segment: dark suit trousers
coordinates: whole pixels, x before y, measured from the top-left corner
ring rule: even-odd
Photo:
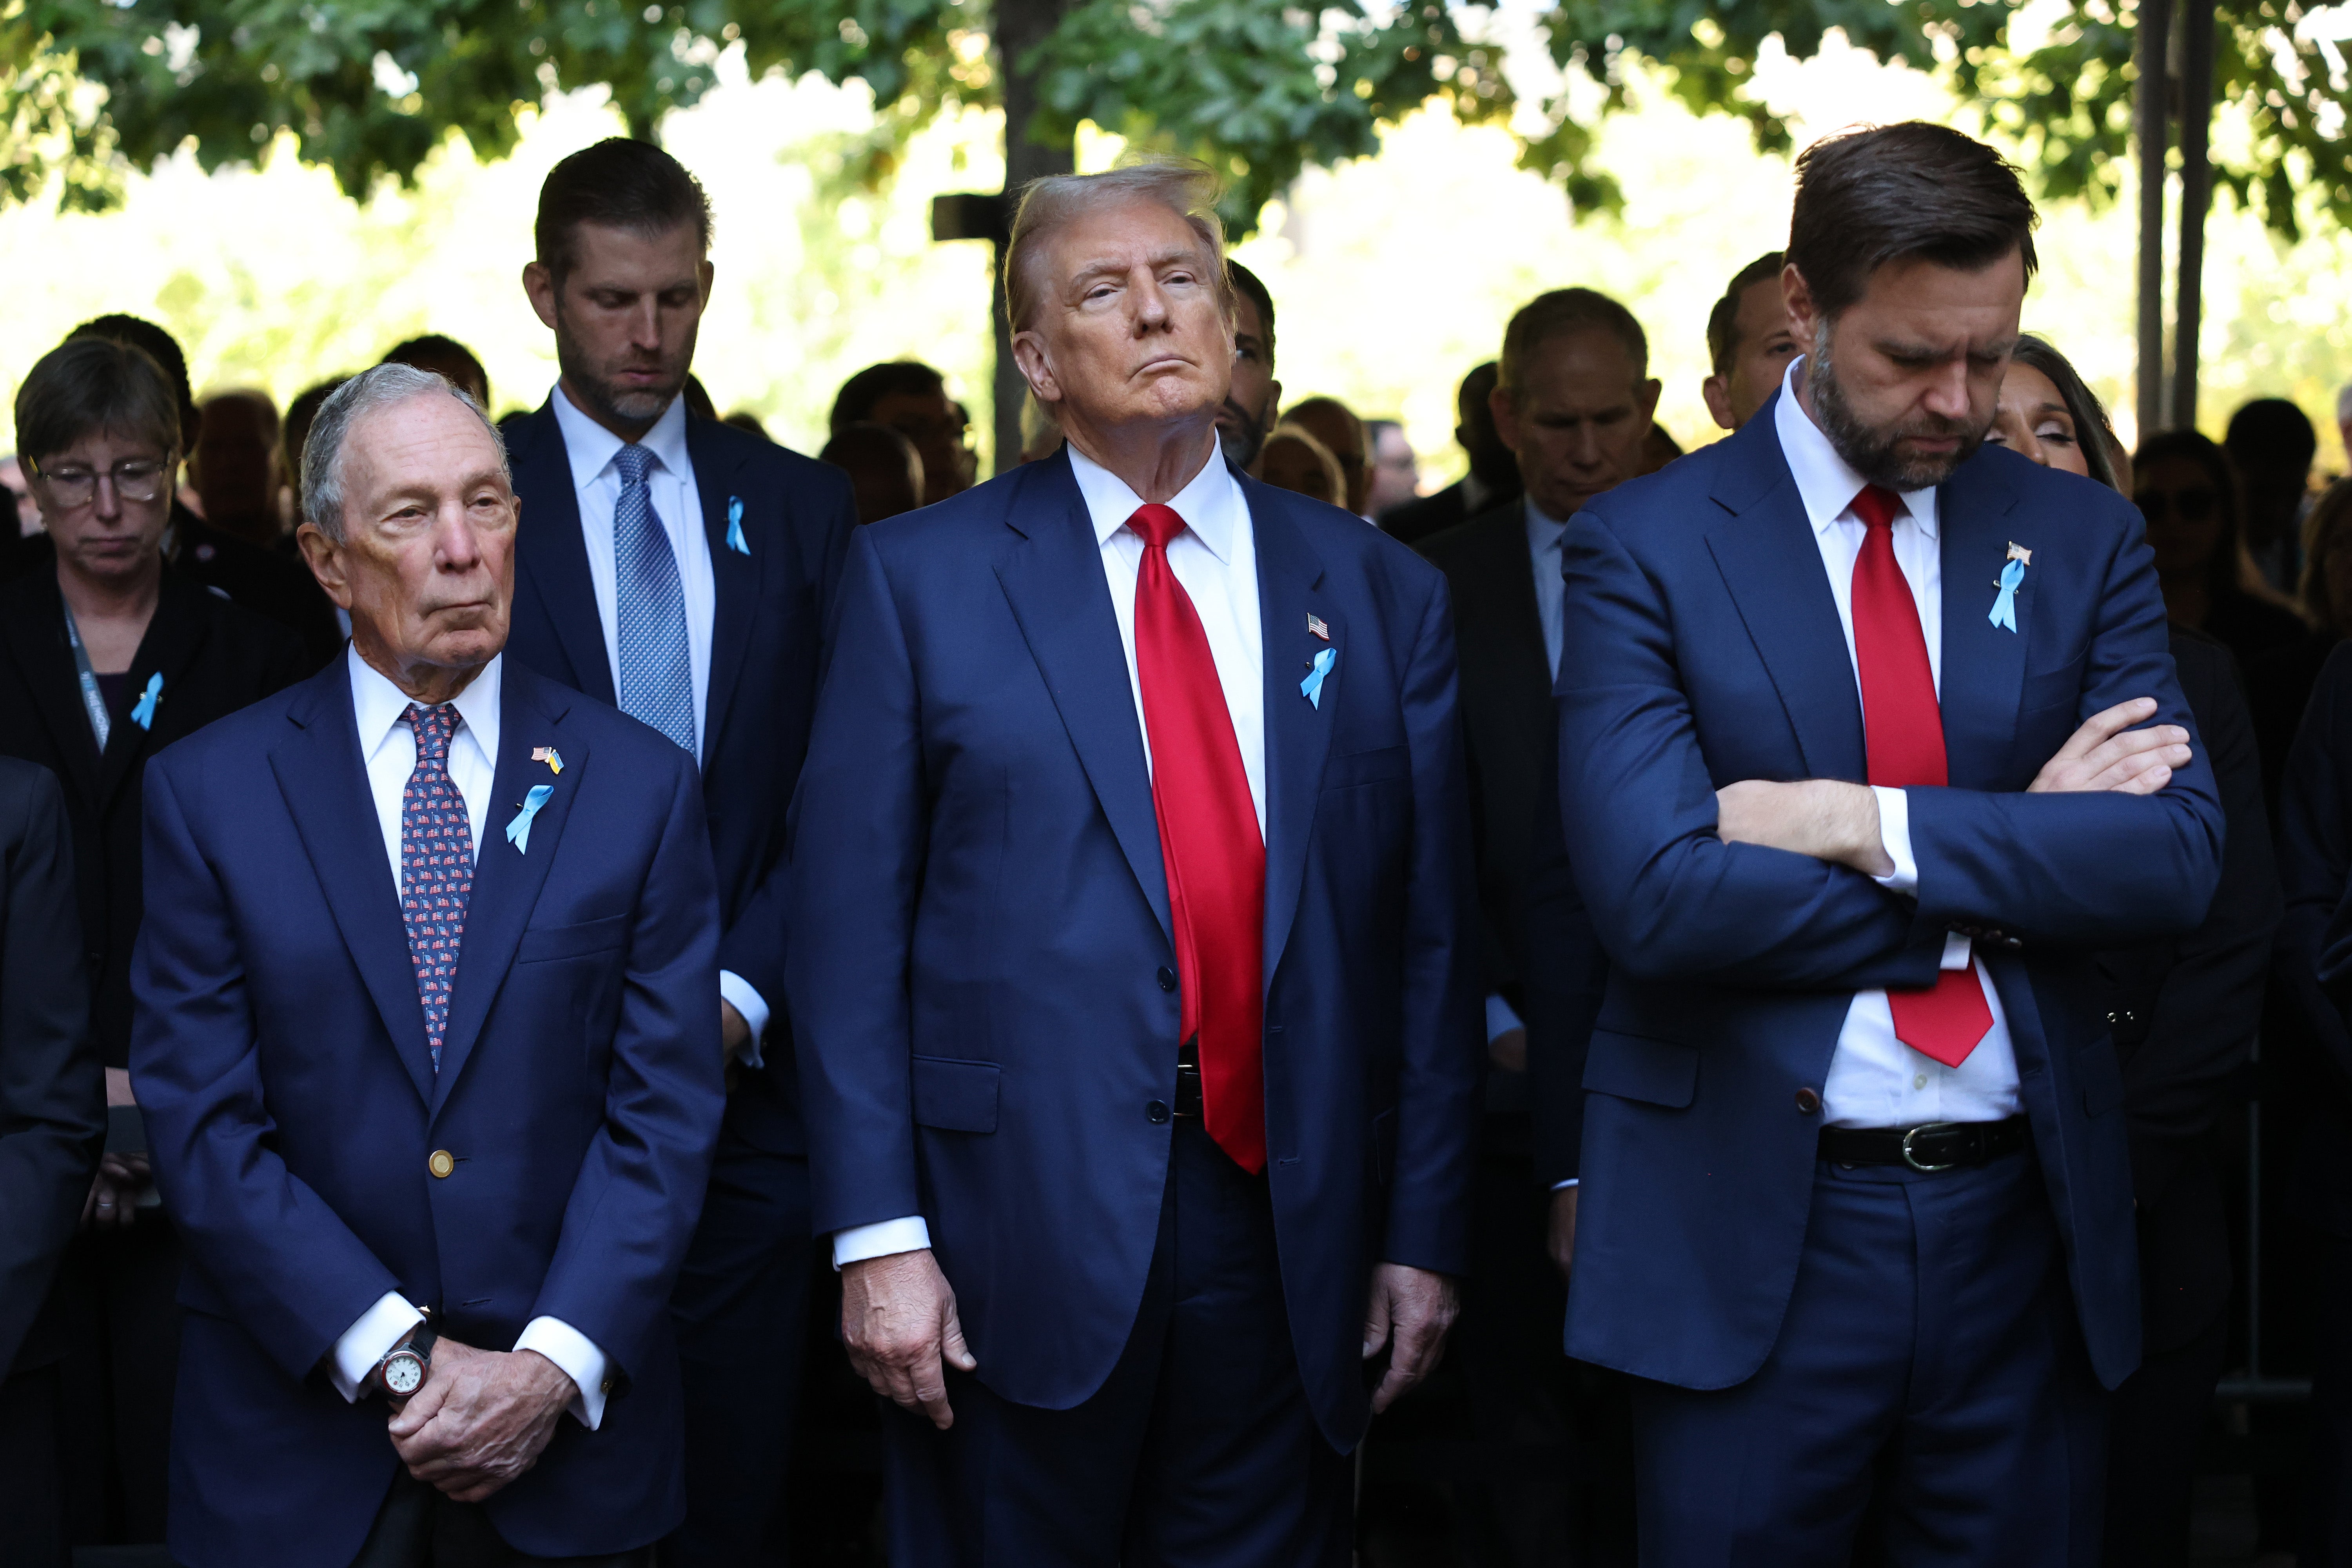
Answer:
[[[1651,1568],[1842,1568],[1850,1561],[1916,1568],[2085,1568],[2098,1562],[2107,1405],[2089,1371],[2040,1167],[2025,1153],[1975,1168],[1924,1175],[1901,1167],[1818,1167],[1804,1247],[1780,1335],[1762,1369],[1746,1383],[1716,1392],[1638,1382],[1633,1392],[1642,1563]],[[1880,1521],[1878,1541],[1856,1541],[1866,1511]]]
[[[60,1369],[65,1405],[68,1508],[76,1544],[147,1544],[164,1541],[173,1404],[177,1376],[180,1313],[176,1300],[184,1250],[164,1210],[143,1209],[128,1231],[89,1231],[78,1234],[68,1247],[58,1288],[71,1301],[71,1343]]]
[[[20,1370],[0,1381],[0,1568],[66,1568],[71,1557],[67,1533],[62,1459],[63,1396],[58,1365],[53,1363]]]
[[[663,1549],[669,1568],[719,1568],[786,1563],[784,1532],[776,1517],[782,1498],[800,1384],[809,1289],[811,1198],[806,1159],[767,1152],[735,1133],[731,1120],[722,1134],[698,1226],[671,1299],[683,1384],[688,1515]]]
[[[1178,1121],[1158,1240],[1134,1331],[1101,1390],[1073,1409],[1056,1412],[1001,1400],[973,1376],[948,1373],[954,1424],[947,1433],[892,1404],[884,1412],[892,1568],[1346,1568],[1351,1558],[1352,1464],[1321,1436],[1304,1396],[1283,1299],[1266,1182],[1237,1168],[1192,1119]]]
[[[2192,1503],[2200,1438],[2212,1410],[2216,1387],[2229,1363],[2230,1315],[2225,1308],[2187,1342],[2147,1352],[2139,1369],[2118,1387],[2111,1401],[2107,1496],[2103,1561],[2112,1568],[2188,1568],[2191,1561]]]
[[[652,1546],[615,1554],[558,1558],[534,1557],[511,1549],[498,1533],[482,1505],[454,1502],[403,1469],[399,1470],[352,1568],[525,1568],[537,1563],[556,1568],[653,1568],[656,1554]]]
[[[2309,1239],[2316,1286],[2318,1331],[2314,1363],[2312,1497],[2299,1561],[2306,1568],[2352,1568],[2352,1241],[2336,1236],[2312,1234]]]

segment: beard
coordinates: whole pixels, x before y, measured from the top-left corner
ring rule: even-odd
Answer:
[[[558,364],[566,383],[590,406],[582,410],[615,424],[649,426],[659,419],[684,387],[695,342],[689,336],[674,363],[632,357],[608,368],[590,364],[586,354],[568,331],[559,311],[557,335]],[[616,372],[626,370],[654,371],[660,378],[651,386],[628,386],[618,383]]]
[[[1224,456],[1230,464],[1244,470],[1251,468],[1263,450],[1269,432],[1267,421],[1263,415],[1255,417],[1229,395],[1220,409],[1222,416],[1217,426],[1218,438]]]
[[[1941,485],[1980,447],[1991,420],[1978,425],[1927,414],[1916,415],[1883,426],[1870,425],[1850,404],[1835,374],[1832,327],[1825,321],[1819,329],[1806,367],[1806,386],[1815,420],[1841,458],[1868,482],[1899,491],[1927,489]],[[1906,458],[1899,444],[1906,438],[1956,438],[1959,446],[1948,456]]]

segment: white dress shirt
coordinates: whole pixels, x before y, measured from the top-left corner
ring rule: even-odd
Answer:
[[[1966,938],[1954,933],[1947,938],[1944,969],[1975,968],[1993,1017],[1990,1031],[1958,1068],[1948,1067],[1897,1040],[1885,990],[1855,994],[1839,1037],[1822,1093],[1826,1125],[1851,1127],[1901,1127],[1928,1122],[1998,1121],[2019,1113],[2018,1068],[2000,994]],[[1796,391],[1805,359],[1790,363],[1775,410],[1776,431],[1815,537],[1838,613],[1851,663],[1855,661],[1851,586],[1854,564],[1868,530],[1851,504],[1867,482],[1846,463],[1800,404]],[[1941,589],[1936,491],[1933,488],[1901,493],[1907,510],[1892,524],[1893,554],[1914,596],[1938,694],[1941,681]],[[1879,882],[1896,892],[1916,895],[1918,875],[1908,833],[1907,796],[1902,789],[1875,787],[1884,845],[1896,869]]]
[[[1242,489],[1211,441],[1201,471],[1167,504],[1185,521],[1186,530],[1169,544],[1170,568],[1195,608],[1215,664],[1263,837],[1265,828],[1264,670],[1263,633],[1253,522]],[[1144,543],[1126,524],[1143,501],[1126,483],[1072,446],[1066,448],[1095,532],[1121,638],[1149,768],[1150,742],[1136,662],[1134,605]],[[888,1254],[926,1249],[930,1244],[925,1219],[908,1216],[838,1231],[834,1241],[835,1267]]]
[[[396,889],[402,880],[401,837],[404,795],[416,760],[415,738],[404,717],[413,700],[362,659],[354,647],[346,649],[359,741],[370,790]],[[451,782],[465,804],[477,865],[492,794],[499,732],[502,655],[494,658],[452,702],[459,716],[446,761]],[[338,1339],[330,1359],[330,1380],[347,1401],[356,1401],[360,1382],[424,1314],[396,1292],[387,1292]],[[602,1420],[606,1358],[593,1342],[560,1320],[542,1316],[529,1322],[512,1348],[537,1351],[571,1377],[577,1390],[569,1411],[593,1431]]]
[[[713,646],[716,601],[714,568],[687,440],[687,406],[677,397],[638,442],[655,457],[646,479],[653,510],[669,542],[679,574],[687,621],[698,765],[709,747],[708,700]],[[625,442],[578,409],[558,384],[550,398],[571,466],[583,539],[614,690],[620,689],[614,513],[624,483],[615,462]],[[750,1041],[736,1053],[751,1068],[764,1067],[760,1042],[772,1012],[768,1002],[740,976],[722,969],[719,978],[721,994],[750,1025]]]

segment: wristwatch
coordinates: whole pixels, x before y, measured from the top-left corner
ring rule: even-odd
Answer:
[[[403,1402],[422,1388],[429,1371],[431,1349],[438,1338],[429,1318],[418,1325],[406,1342],[388,1352],[374,1368],[374,1379],[389,1398]]]

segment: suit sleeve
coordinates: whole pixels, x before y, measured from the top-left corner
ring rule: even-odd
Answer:
[[[1608,963],[1573,879],[1560,825],[1556,763],[1549,763],[1540,789],[1525,922],[1529,957],[1525,984],[1528,1065],[1536,1180],[1546,1190],[1580,1177],[1583,1100],[1582,1079],[1592,1030],[1605,993]]]
[[[2173,1152],[2210,1127],[2228,1079],[2249,1058],[2260,1020],[2264,984],[2283,904],[2263,801],[2263,778],[2252,723],[2226,654],[2201,649],[2210,655],[2192,686],[2189,667],[2181,668],[2217,781],[2228,827],[2220,883],[2203,923],[2176,945],[2156,996],[2149,1031],[2124,1062],[2125,1101],[2136,1184],[2144,1202],[2155,1196],[2176,1160]]]
[[[928,854],[928,817],[919,700],[911,656],[885,568],[869,531],[860,530],[851,543],[810,745],[790,824],[795,941],[785,958],[811,1161],[814,1231],[818,1235],[921,1214],[911,1104],[908,984],[917,897]]]
[[[1466,1273],[1470,1197],[1485,1063],[1476,974],[1477,918],[1452,626],[1443,578],[1437,578],[1419,631],[1401,693],[1415,796],[1402,930],[1402,1018],[1396,1162],[1383,1254],[1387,1261],[1452,1274]]]
[[[791,857],[788,851],[779,856],[720,939],[719,968],[740,976],[766,1003],[772,1017],[780,1017],[786,995],[790,912]],[[819,479],[840,482],[814,485],[806,507],[816,521],[817,544],[803,569],[814,578],[814,612],[818,627],[830,627],[848,544],[856,526],[854,498],[846,479],[822,465],[814,465]],[[776,671],[776,679],[815,679],[815,671]]]
[[[665,827],[638,900],[611,1057],[604,1123],[589,1146],[571,1191],[558,1245],[529,1316],[554,1318],[593,1342],[620,1370],[639,1363],[656,1331],[667,1332],[667,1301],[699,1210],[724,1109],[723,1065],[710,1044],[718,1038],[718,901],[698,776],[680,754]]]
[[[81,953],[68,827],[61,788],[49,772],[11,760],[1,776],[7,796],[0,818],[17,825],[0,852],[0,1379],[5,1377],[48,1290],[84,1202],[105,1125],[103,1075],[89,1024],[88,973]]]
[[[130,1061],[159,1188],[193,1255],[248,1331],[289,1377],[303,1377],[371,1307],[401,1282],[312,1188],[290,1173],[275,1148],[275,1128],[261,1082],[259,1049],[234,916],[225,890],[191,824],[205,816],[203,780],[184,778],[169,752],[150,764],[145,776],[143,840],[144,909],[132,962],[133,1020]]]
[[[2100,947],[2179,935],[2201,921],[2221,874],[2224,824],[2211,759],[2177,681],[2153,560],[2136,519],[2118,534],[2100,594],[2098,616],[2086,648],[2077,721],[2134,698],[2153,697],[2159,706],[2151,722],[2183,726],[2192,735],[2192,760],[2153,796],[2106,792],[2045,794],[1918,788],[1907,790],[1920,921],[1937,931],[1965,925],[1997,927],[2023,941]]]
[[[1932,984],[1942,952],[1942,931],[1920,931],[1906,902],[1858,871],[1792,853],[1719,839],[1715,784],[1702,753],[1687,695],[1680,681],[1674,629],[1663,593],[1607,525],[1587,511],[1571,521],[1564,539],[1564,640],[1559,683],[1560,809],[1566,847],[1589,917],[1610,957],[1636,976],[1798,991],[1849,991]]]

